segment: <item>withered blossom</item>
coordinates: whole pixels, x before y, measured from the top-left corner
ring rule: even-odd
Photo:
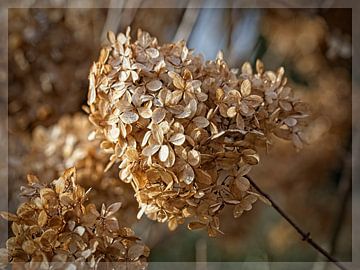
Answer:
[[[16,267],[28,269],[49,269],[50,265],[54,269],[63,269],[65,262],[72,270],[76,265],[77,269],[98,269],[106,265],[110,266],[117,263],[127,269],[145,269],[147,264],[146,259],[149,254],[149,249],[141,243],[139,239],[130,228],[120,226],[118,220],[114,215],[121,208],[121,202],[114,203],[107,207],[103,203],[100,212],[93,203],[85,203],[88,191],[76,183],[76,168],[69,168],[60,177],[45,185],[35,175],[27,175],[28,185],[21,188],[21,194],[27,200],[19,206],[15,214],[0,211],[2,217],[12,222],[11,227],[14,236],[10,237],[6,243],[6,248],[0,249],[1,266],[11,263]]]
[[[127,185],[118,179],[118,173],[114,167],[107,171],[106,166],[110,155],[99,150],[99,142],[91,138],[93,128],[86,115],[81,113],[78,113],[72,116],[68,115],[62,116],[57,123],[47,128],[40,126],[36,127],[32,133],[32,136],[29,153],[24,157],[23,162],[26,172],[37,175],[41,179],[52,180],[65,170],[71,167],[76,167],[77,171],[77,182],[86,189],[92,188],[90,193],[87,198],[99,208],[103,203],[113,203],[120,200],[123,206],[117,214],[122,217],[119,221],[124,225],[131,226],[136,220],[136,214],[137,204],[134,196],[134,192],[129,185]]]
[[[251,210],[253,204],[259,199],[267,201],[253,190],[246,176],[254,165],[259,163],[258,148],[270,146],[273,135],[292,141],[297,148],[302,148],[305,139],[302,130],[308,115],[307,105],[293,97],[282,67],[275,72],[266,71],[261,61],[257,60],[255,73],[249,63],[245,62],[240,70],[230,69],[220,53],[214,61],[204,61],[201,55],[196,55],[187,48],[184,41],[161,45],[147,33],[139,30],[135,42],[131,41],[129,27],[125,34],[121,33],[116,36],[110,31],[108,35],[109,45],[102,47],[98,61],[93,64],[90,71],[88,96],[89,118],[96,128],[96,138],[102,141],[100,147],[106,152],[111,153],[109,164],[118,166],[120,179],[132,185],[140,208],[138,218],[145,214],[151,219],[168,223],[169,230],[173,230],[187,219],[189,229],[207,228],[209,236],[215,236],[221,232],[218,214],[227,205],[233,205],[233,217],[238,217],[246,211]]]

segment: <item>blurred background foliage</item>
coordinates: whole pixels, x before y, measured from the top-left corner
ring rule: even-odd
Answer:
[[[124,31],[129,24],[132,28],[132,35],[136,36],[136,29],[140,28],[157,37],[161,44],[184,38],[188,40],[188,46],[203,54],[206,59],[214,59],[220,49],[232,67],[239,68],[244,61],[250,61],[253,65],[258,57],[265,63],[266,68],[273,69],[283,65],[288,78],[297,95],[311,104],[313,113],[312,122],[307,130],[311,143],[298,153],[289,143],[279,140],[265,153],[259,166],[253,170],[252,176],[304,229],[312,233],[312,237],[342,260],[351,260],[351,70],[351,9],[264,9],[208,8],[218,5],[220,1],[191,1],[179,8],[162,8],[137,0],[133,1],[105,1],[109,9],[90,9],[32,8],[8,9],[9,79],[8,111],[9,117],[9,207],[12,212],[18,203],[17,192],[25,177],[23,158],[29,151],[32,130],[40,125],[47,127],[54,124],[64,115],[81,111],[81,105],[86,103],[88,72],[91,64],[97,57],[107,31]],[[170,234],[165,225],[155,223],[144,218],[133,226],[151,249],[150,261],[312,261],[324,259],[299,239],[296,233],[273,209],[258,203],[255,209],[235,220],[230,212],[223,212],[222,219],[224,236],[210,240],[204,232],[191,232],[182,227]],[[202,8],[192,8],[197,5]]]

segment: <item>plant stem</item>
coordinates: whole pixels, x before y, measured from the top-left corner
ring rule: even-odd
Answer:
[[[271,206],[293,227],[302,237],[302,240],[307,242],[309,244],[320,253],[325,256],[328,260],[336,265],[339,269],[346,270],[346,268],[335,258],[328,252],[325,250],[317,243],[310,237],[310,233],[303,230],[281,209],[272,199],[268,194],[261,190],[261,188],[252,180],[250,176],[247,175],[246,177],[250,182],[253,187],[263,196],[271,202]]]

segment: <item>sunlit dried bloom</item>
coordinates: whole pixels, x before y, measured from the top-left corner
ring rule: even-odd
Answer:
[[[113,168],[105,172],[104,171],[108,162],[109,155],[99,150],[99,143],[91,137],[93,128],[86,115],[79,113],[72,116],[64,116],[54,125],[47,128],[39,126],[34,129],[29,152],[24,159],[24,164],[26,171],[36,175],[41,179],[53,180],[66,169],[75,166],[77,169],[77,183],[87,189],[91,188],[92,192],[89,193],[88,199],[98,207],[105,203],[112,203],[117,201],[121,201],[122,207],[118,213],[121,218],[120,223],[126,225],[131,225],[135,220],[137,204],[134,198],[134,192],[131,187],[119,180],[117,170]]]
[[[140,242],[131,229],[120,226],[114,214],[120,209],[121,203],[117,202],[107,207],[103,204],[99,212],[93,203],[85,204],[87,191],[76,183],[76,173],[75,168],[69,168],[61,176],[45,186],[35,175],[28,175],[28,187],[22,187],[21,195],[27,200],[19,206],[15,214],[4,212],[0,213],[2,217],[12,222],[11,228],[14,235],[6,241],[6,249],[1,249],[2,264],[13,263],[25,263],[25,268],[34,269],[49,269],[49,264],[69,262],[77,265],[82,263],[86,269],[96,269],[104,263],[111,263],[116,262],[130,264],[135,269],[144,269],[146,265],[146,259],[149,254],[149,249]],[[59,264],[59,270],[64,264]]]
[[[119,164],[119,176],[123,181],[131,184],[135,190],[140,209],[138,215],[139,219],[144,212],[149,218],[162,222],[168,222],[169,229],[173,230],[187,218],[191,221],[188,225],[189,229],[207,228],[210,236],[214,236],[221,232],[218,214],[225,205],[234,205],[234,218],[252,209],[252,204],[258,199],[266,200],[254,191],[246,177],[252,166],[259,163],[258,147],[270,145],[273,134],[285,139],[292,140],[296,147],[301,148],[304,140],[301,130],[307,115],[307,106],[293,97],[291,90],[286,84],[287,80],[284,76],[284,69],[280,68],[275,72],[265,70],[261,61],[257,61],[255,73],[248,62],[243,65],[240,72],[229,68],[220,53],[215,61],[204,61],[202,57],[194,54],[186,46],[184,41],[159,46],[156,39],[139,29],[136,42],[131,42],[129,28],[125,34],[108,33],[109,45],[101,49],[100,57],[90,70],[88,100],[90,114],[89,118],[96,128],[96,137],[102,140],[101,148],[111,153],[110,162]]]

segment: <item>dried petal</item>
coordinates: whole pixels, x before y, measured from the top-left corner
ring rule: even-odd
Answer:
[[[121,119],[123,123],[127,124],[131,124],[137,121],[138,121],[139,117],[136,113],[130,111],[126,111],[128,112],[124,112],[121,116],[120,114],[120,119]]]
[[[251,92],[251,84],[250,80],[247,79],[243,81],[241,85],[240,91],[242,96],[245,97],[249,96]]]
[[[161,145],[161,147],[159,153],[159,157],[160,161],[164,162],[168,159],[169,155],[169,147],[166,145]]]
[[[175,145],[182,145],[185,141],[185,135],[180,133],[175,133],[177,134],[172,135],[169,140],[169,141]]]
[[[146,84],[146,88],[150,91],[158,91],[160,90],[162,86],[162,82],[159,80],[153,80]]]
[[[180,181],[184,182],[184,183],[189,185],[190,184],[193,182],[195,176],[194,171],[190,165],[186,164],[182,172],[181,173],[180,177]]]

